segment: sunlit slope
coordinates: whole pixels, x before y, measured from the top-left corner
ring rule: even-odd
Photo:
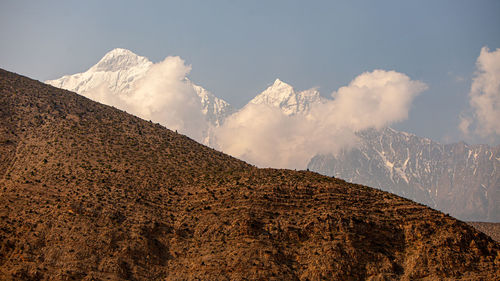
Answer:
[[[224,280],[262,279],[267,280],[308,280],[331,279],[344,280],[375,279],[390,280],[441,279],[492,280],[499,275],[499,244],[469,226],[446,215],[389,193],[304,171],[260,169],[197,143],[184,136],[116,109],[93,102],[81,96],[6,71],[0,70],[0,280],[53,280],[177,280],[181,279]]]

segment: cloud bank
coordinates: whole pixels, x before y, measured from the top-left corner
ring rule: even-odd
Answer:
[[[331,98],[311,103],[309,109],[299,114],[288,114],[277,105],[249,103],[243,108],[227,117],[220,126],[211,125],[203,110],[203,106],[194,86],[186,78],[192,68],[179,57],[168,57],[161,62],[152,65],[143,76],[132,82],[130,91],[116,93],[105,83],[84,93],[89,98],[124,110],[147,120],[152,120],[217,149],[261,167],[291,168],[304,169],[311,158],[317,154],[337,153],[342,149],[348,149],[357,145],[356,132],[371,128],[379,129],[407,118],[413,99],[427,87],[424,83],[412,80],[404,74],[393,71],[376,70],[361,74],[347,85],[332,93]]]
[[[483,47],[476,62],[476,74],[473,80],[469,96],[469,103],[473,114],[461,116],[461,122],[459,126],[462,132],[467,135],[473,132],[482,137],[498,138],[500,135],[500,49],[491,52],[487,47]]]
[[[308,161],[316,154],[337,153],[340,149],[354,147],[358,141],[355,132],[371,128],[379,129],[407,118],[412,100],[427,87],[424,83],[412,80],[404,74],[393,71],[376,70],[372,72],[364,73],[355,78],[349,85],[341,88],[332,94],[332,98],[322,103],[313,104],[308,114],[286,115],[280,109],[263,104],[249,104],[239,111],[228,117],[222,126],[214,129],[214,145],[219,149],[227,153],[262,167],[298,168],[302,169],[306,167]]]
[[[85,93],[87,97],[105,104],[112,105],[145,119],[160,123],[172,130],[177,130],[181,133],[185,134],[198,141],[201,142],[207,133],[209,126],[203,113],[200,99],[192,85],[186,79],[186,75],[190,72],[191,68],[179,57],[168,57],[161,62],[152,65],[142,78],[138,79],[134,84],[133,89],[127,93],[115,94],[104,84],[92,90]]]

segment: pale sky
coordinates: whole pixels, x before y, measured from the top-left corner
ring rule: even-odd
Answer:
[[[110,50],[118,47],[125,48],[156,62],[173,55],[179,56],[192,66],[190,79],[237,107],[242,106],[278,78],[301,90],[318,86],[322,95],[327,96],[362,73],[376,69],[395,70],[427,84],[428,90],[416,97],[411,107],[409,119],[392,127],[443,142],[499,142],[495,139],[466,138],[459,130],[459,116],[469,108],[469,93],[481,48],[486,46],[493,50],[500,48],[500,1],[305,1],[48,1],[0,1],[0,67],[43,81],[85,71]]]

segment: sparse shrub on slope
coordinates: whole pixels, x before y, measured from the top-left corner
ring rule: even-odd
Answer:
[[[257,168],[197,143],[165,128],[79,96],[0,69],[0,180],[0,280],[314,280],[493,280],[499,276],[500,260],[498,243],[464,223],[421,205],[385,192],[308,172]]]

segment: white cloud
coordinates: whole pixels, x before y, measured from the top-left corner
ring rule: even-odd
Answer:
[[[472,131],[483,137],[496,137],[500,136],[500,49],[491,52],[487,47],[483,47],[476,62],[476,73],[469,94],[472,114],[461,116],[461,121],[459,127],[464,134],[468,134]]]
[[[296,168],[304,169],[311,158],[317,154],[336,153],[341,149],[351,148],[357,144],[355,132],[370,128],[382,128],[396,122],[406,119],[413,98],[427,88],[424,83],[412,80],[406,75],[393,71],[376,70],[359,75],[348,85],[331,94],[332,98],[320,103],[314,103],[306,114],[287,115],[280,109],[267,104],[249,104],[226,119],[221,127],[212,128],[204,114],[200,99],[192,85],[186,78],[191,69],[180,57],[167,57],[164,61],[152,65],[144,75],[134,82],[130,91],[119,93],[112,92],[109,86],[104,84],[85,93],[87,97],[106,104],[112,105],[145,119],[160,123],[170,129],[176,130],[200,142],[208,143],[215,148],[262,167]]]
[[[202,141],[208,129],[208,123],[202,111],[201,101],[192,85],[186,81],[186,75],[190,72],[191,68],[179,57],[168,57],[163,61],[155,64],[150,67],[146,74],[135,83],[132,90],[126,94],[116,94],[110,91],[106,85],[102,85],[92,90],[85,93],[87,97],[106,104],[112,105],[145,119],[160,123],[172,130],[176,130],[191,137],[198,141]]]
[[[459,128],[463,133],[468,134],[469,134],[469,127],[470,127],[472,122],[472,118],[469,117],[471,116],[467,116],[463,114],[459,116],[460,121],[459,126]]]
[[[215,129],[214,136],[215,147],[227,153],[263,167],[298,168],[303,169],[312,156],[319,153],[337,153],[340,149],[352,147],[358,142],[354,132],[370,128],[381,128],[393,123],[407,118],[411,103],[414,97],[427,88],[423,82],[413,81],[406,75],[393,71],[376,70],[358,76],[347,86],[341,88],[332,94],[332,99],[320,104],[313,105],[309,113],[289,116],[284,114],[280,109],[265,105],[250,104],[228,118],[221,127]]]
[[[340,146],[349,146],[355,137],[350,130],[340,134],[339,127],[332,130],[325,128],[326,123],[321,123],[314,119],[307,118],[303,115],[288,116],[279,109],[266,104],[249,104],[242,109],[227,118],[222,126],[215,129],[214,138],[215,147],[227,153],[262,167],[297,168],[303,169],[314,154],[330,152]]]
[[[340,122],[355,131],[371,128],[375,128],[379,129],[392,123],[407,119],[411,103],[416,95],[428,88],[424,83],[417,81],[412,81],[409,77],[404,74],[393,71],[375,70],[375,71],[361,74],[352,81],[348,86],[342,87],[336,92],[332,94],[333,99],[329,104],[329,112],[334,115],[331,119],[335,122]]]

